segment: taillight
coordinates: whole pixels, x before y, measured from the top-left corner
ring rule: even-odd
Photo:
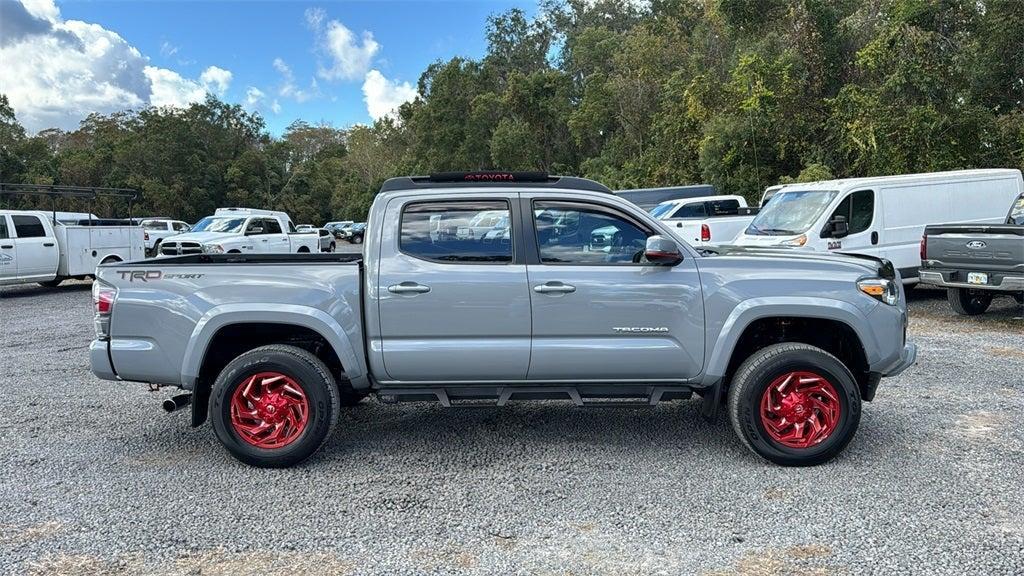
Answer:
[[[923,235],[920,244],[920,259],[923,261],[927,259],[927,235]]]
[[[112,311],[113,304],[116,293],[116,289],[109,286],[102,285],[99,281],[94,281],[93,286],[93,297],[96,315],[109,315]]]
[[[708,224],[701,224],[701,242],[709,242],[711,239],[711,232]]]
[[[145,241],[149,241],[150,238],[149,237],[148,231],[144,232],[144,239]]]

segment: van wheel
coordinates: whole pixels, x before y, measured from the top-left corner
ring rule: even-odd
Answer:
[[[971,316],[983,314],[990,306],[992,299],[992,294],[983,291],[958,288],[949,288],[947,291],[947,298],[951,307],[957,314]]]
[[[41,286],[49,288],[55,288],[59,286],[66,279],[59,277],[53,280],[41,282],[37,283]]]
[[[834,356],[816,347],[798,343],[784,343],[769,346],[757,351],[743,362],[733,378],[728,393],[728,412],[734,429],[746,446],[760,456],[774,463],[787,466],[810,466],[827,462],[843,451],[855,434],[859,424],[861,409],[861,398],[855,379],[847,367]]]
[[[339,415],[339,393],[335,380],[321,360],[307,351],[293,346],[269,345],[246,352],[233,360],[218,375],[211,392],[210,416],[218,439],[236,459],[253,466],[271,468],[287,467],[301,462],[317,451],[330,435]]]

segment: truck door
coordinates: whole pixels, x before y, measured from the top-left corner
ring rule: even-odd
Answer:
[[[852,192],[843,198],[826,221],[826,228],[822,230],[820,236],[825,241],[827,250],[840,252],[844,251],[883,256],[883,245],[880,237],[881,225],[880,218],[876,217],[875,191],[871,190],[860,190]],[[839,215],[846,219],[848,231],[847,235],[841,238],[835,238],[829,230],[829,225]]]
[[[466,381],[525,380],[530,356],[530,299],[525,265],[514,258],[521,248],[513,240],[520,224],[512,209],[515,202],[504,195],[484,194],[478,198],[452,201],[449,195],[440,197],[395,198],[389,203],[379,229],[370,232],[380,235],[376,297],[379,312],[380,340],[370,346],[381,351],[385,371],[390,379],[405,381]],[[497,213],[496,223],[511,218],[512,230],[466,234],[468,224],[485,211]]]
[[[597,381],[636,380],[682,380],[696,376],[702,370],[704,351],[704,317],[702,296],[697,270],[691,257],[673,268],[640,263],[647,237],[655,233],[642,218],[613,205],[589,201],[546,200],[541,193],[522,194],[524,204],[529,196],[533,204],[524,217],[532,217],[531,242],[528,270],[533,324],[529,380],[586,380]]]
[[[13,242],[16,246],[18,263],[18,276],[22,278],[47,277],[52,278],[56,275],[59,261],[59,251],[55,237],[47,235],[47,227],[42,221],[40,217],[32,214],[12,214],[11,219],[15,233]]]
[[[264,220],[264,235],[265,241],[261,242],[264,251],[275,253],[289,253],[291,247],[288,234],[283,230],[279,221],[274,218],[268,218]]]
[[[18,276],[17,246],[11,238],[11,226],[6,215],[0,214],[0,283],[14,279]]]

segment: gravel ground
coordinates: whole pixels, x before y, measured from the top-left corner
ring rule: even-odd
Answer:
[[[332,441],[304,466],[288,470],[259,470],[236,463],[217,443],[209,426],[191,431],[185,414],[164,415],[158,403],[172,392],[149,393],[142,385],[99,381],[89,373],[86,348],[92,334],[89,285],[81,282],[56,289],[17,287],[0,290],[0,367],[4,376],[0,412],[0,498],[6,505],[0,525],[0,573],[29,574],[748,574],[1021,574],[1024,570],[1024,377],[1024,310],[1002,297],[983,318],[954,318],[941,292],[920,289],[913,295],[911,337],[920,347],[918,364],[898,378],[885,380],[875,402],[866,405],[858,436],[839,460],[810,470],[771,466],[744,450],[723,417],[710,424],[699,418],[697,401],[666,404],[654,409],[582,410],[556,402],[518,404],[506,409],[446,410],[429,405],[385,406],[371,400],[345,413]]]

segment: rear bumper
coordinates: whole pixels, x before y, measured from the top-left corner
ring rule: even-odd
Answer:
[[[983,285],[969,284],[966,281],[968,270],[920,270],[920,281],[925,284],[949,288],[965,288],[975,290],[986,290],[1012,292],[1024,291],[1024,276],[1009,275],[999,272],[980,270],[970,270],[989,274],[992,283]]]
[[[101,379],[110,380],[119,380],[119,378],[114,370],[111,362],[108,348],[109,342],[102,340],[93,340],[89,348],[90,364],[92,373]]]

